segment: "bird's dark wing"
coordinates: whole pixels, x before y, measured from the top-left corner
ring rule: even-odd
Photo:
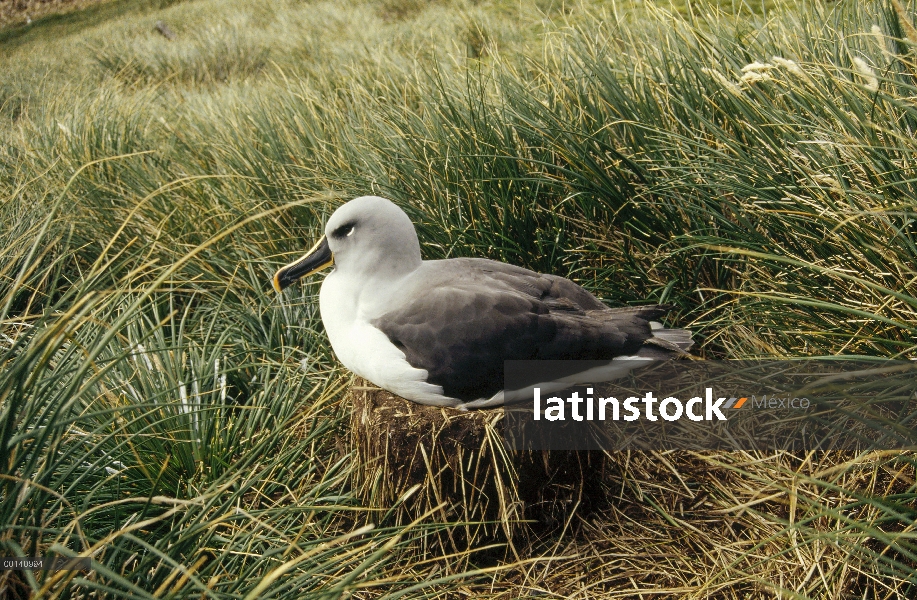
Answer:
[[[428,382],[443,386],[445,395],[463,400],[488,397],[503,388],[503,360],[567,360],[608,359],[618,356],[635,354],[653,334],[648,322],[665,314],[669,307],[656,305],[611,310],[581,287],[563,278],[539,274],[517,267],[480,259],[454,259],[447,261],[432,261],[420,293],[410,293],[414,300],[372,321],[402,351],[411,365],[428,371]]]

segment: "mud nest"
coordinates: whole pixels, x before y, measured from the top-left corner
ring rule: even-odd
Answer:
[[[600,452],[511,452],[503,439],[503,409],[465,411],[420,405],[400,398],[357,377],[349,392],[353,407],[351,427],[358,466],[355,470],[357,490],[366,505],[386,511],[385,517],[392,524],[405,524],[429,514],[438,522],[463,523],[463,527],[448,527],[443,541],[457,552],[486,542],[525,542],[566,524],[574,512],[587,513],[606,497],[601,487],[609,457]]]

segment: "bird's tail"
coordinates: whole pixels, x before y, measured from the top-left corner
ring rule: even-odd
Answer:
[[[661,359],[673,358],[686,355],[687,351],[693,346],[692,331],[685,329],[675,329],[665,328],[661,323],[654,320],[662,317],[673,308],[673,304],[660,304],[629,307],[612,308],[600,312],[600,316],[617,319],[626,316],[635,317],[649,323],[653,335],[644,341],[636,356],[644,358]]]
[[[685,329],[672,329],[663,327],[661,323],[651,321],[650,325],[653,336],[645,341],[644,344],[638,352],[637,356],[648,358],[672,358],[676,356],[683,355],[693,346],[692,331]]]

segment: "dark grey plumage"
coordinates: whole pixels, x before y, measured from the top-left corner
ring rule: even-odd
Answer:
[[[593,360],[635,355],[651,358],[669,358],[683,353],[691,346],[690,331],[655,328],[650,324],[671,310],[670,305],[609,308],[580,286],[562,277],[539,274],[523,268],[484,259],[462,258],[427,262],[422,265],[425,293],[419,294],[405,293],[405,304],[372,321],[405,356],[411,365],[428,371],[427,382],[442,386],[445,395],[465,401],[489,397],[503,387],[503,360]]]

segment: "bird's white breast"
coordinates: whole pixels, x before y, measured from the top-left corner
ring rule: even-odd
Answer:
[[[319,296],[322,320],[334,352],[343,365],[356,374],[379,386],[400,396],[421,404],[441,406],[453,406],[459,404],[458,400],[444,396],[442,386],[426,383],[427,370],[414,368],[407,362],[405,354],[389,341],[388,337],[369,322],[382,314],[385,298],[373,296],[373,286],[364,281],[360,286],[348,278],[334,276],[340,274],[336,271],[329,274],[323,282]]]

